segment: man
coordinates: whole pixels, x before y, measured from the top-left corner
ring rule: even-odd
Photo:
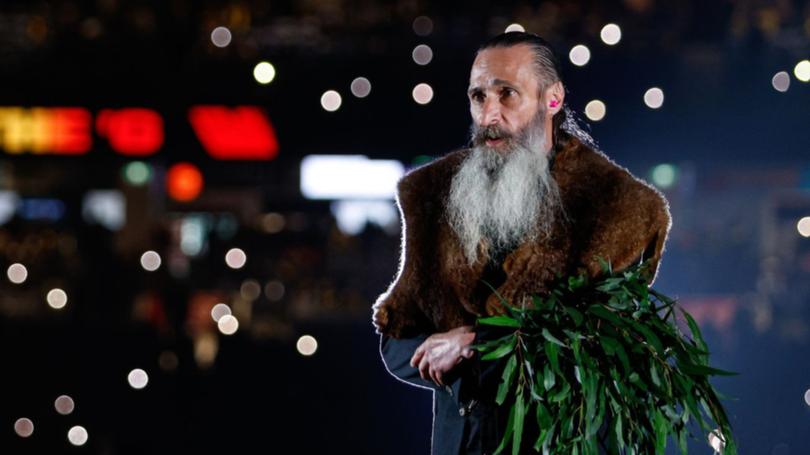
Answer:
[[[514,32],[496,36],[479,49],[472,67],[468,92],[472,119],[471,147],[449,154],[404,176],[398,184],[398,201],[403,222],[403,249],[398,277],[374,305],[374,324],[381,336],[381,353],[388,371],[402,381],[434,390],[434,416],[432,454],[471,454],[492,453],[503,435],[507,411],[496,406],[493,399],[500,378],[499,363],[480,361],[471,344],[494,335],[475,325],[476,318],[502,312],[500,299],[488,286],[493,286],[511,305],[525,305],[533,294],[544,295],[557,277],[580,273],[595,277],[601,270],[597,257],[605,258],[617,271],[643,259],[649,259],[648,278],[653,283],[670,225],[669,205],[661,194],[594,149],[591,139],[579,129],[564,103],[565,92],[556,55],[543,39],[530,33]]]

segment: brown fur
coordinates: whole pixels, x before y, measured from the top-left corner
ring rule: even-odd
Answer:
[[[556,277],[584,271],[593,278],[602,272],[596,256],[610,261],[615,270],[620,270],[642,259],[651,258],[650,284],[655,278],[671,222],[667,201],[660,192],[638,179],[604,155],[571,138],[556,154],[551,172],[559,187],[567,219],[558,216],[550,237],[522,244],[505,258],[502,265],[507,280],[498,288],[498,293],[513,305],[519,304],[532,294],[546,292]],[[454,172],[470,151],[463,149],[449,154],[404,176],[398,184],[398,203],[402,221],[402,255],[397,277],[386,292],[375,302],[373,320],[377,331],[398,338],[421,332],[444,331],[473,322],[479,316],[496,314],[503,311],[494,293],[484,302],[474,301],[473,292],[483,272],[488,244],[483,240],[479,248],[480,261],[472,266],[468,265],[456,236],[446,218],[445,204]]]

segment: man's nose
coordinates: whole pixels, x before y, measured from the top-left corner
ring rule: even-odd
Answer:
[[[501,118],[500,105],[497,100],[491,99],[487,99],[484,103],[482,111],[482,122],[483,126],[487,126],[501,123]]]

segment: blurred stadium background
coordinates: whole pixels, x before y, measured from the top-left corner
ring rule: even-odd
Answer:
[[[370,319],[370,306],[396,273],[400,226],[391,191],[402,172],[466,144],[470,121],[465,91],[475,48],[487,38],[510,28],[536,32],[551,41],[563,58],[569,106],[578,111],[605,153],[660,188],[670,200],[674,223],[656,287],[678,298],[701,322],[717,366],[742,373],[715,382],[731,398],[728,407],[742,454],[808,454],[810,422],[810,89],[810,4],[794,0],[663,0],[455,2],[343,0],[263,1],[119,0],[71,1],[4,0],[0,5],[0,267],[0,454],[313,453],[426,454],[430,445],[431,395],[395,381],[384,371]],[[713,452],[703,438],[691,442],[693,453]]]

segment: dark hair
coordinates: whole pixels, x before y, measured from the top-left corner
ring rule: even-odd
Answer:
[[[560,81],[567,92],[562,76],[562,69],[560,60],[550,43],[538,35],[527,32],[506,32],[493,37],[480,46],[477,53],[489,48],[506,48],[518,45],[528,45],[534,53],[534,61],[536,74],[539,81],[539,94],[541,95],[546,88],[556,82]],[[564,102],[562,109],[553,117],[552,136],[555,151],[567,143],[571,135],[575,136],[581,141],[595,147],[595,143],[588,133],[582,130],[572,112]]]

